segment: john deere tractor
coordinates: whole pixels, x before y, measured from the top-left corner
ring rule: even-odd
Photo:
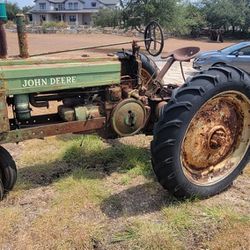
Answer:
[[[116,58],[94,59],[88,58],[77,60],[0,60],[0,144],[19,142],[30,139],[69,133],[88,133],[95,132],[104,137],[117,137],[130,136],[140,133],[153,134],[153,140],[151,144],[152,164],[155,173],[161,185],[177,197],[187,197],[196,196],[204,198],[214,195],[226,189],[242,171],[248,162],[250,130],[250,80],[248,75],[240,69],[231,66],[213,67],[206,71],[198,74],[180,86],[172,84],[164,85],[163,78],[168,70],[175,61],[189,61],[200,50],[195,47],[189,47],[176,50],[162,57],[166,62],[163,68],[159,70],[153,61],[145,54],[140,52],[140,41],[133,41],[131,50],[118,52]],[[17,171],[15,163],[11,156],[4,148],[0,146],[0,198],[14,187],[17,176]],[[144,41],[147,52],[153,56],[157,56],[162,52],[164,41],[163,33],[158,23],[153,21],[145,28]]]

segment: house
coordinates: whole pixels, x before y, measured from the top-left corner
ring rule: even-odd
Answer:
[[[44,22],[65,22],[71,25],[87,25],[91,24],[91,16],[96,13],[103,8],[115,8],[118,6],[119,0],[35,0],[35,6],[29,11],[29,15],[32,16],[32,20],[33,24],[40,25]]]

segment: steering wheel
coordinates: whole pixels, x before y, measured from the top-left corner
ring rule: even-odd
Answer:
[[[144,39],[145,47],[149,54],[153,56],[158,56],[162,51],[164,47],[164,38],[162,29],[160,25],[156,21],[152,21],[146,26],[144,34]]]

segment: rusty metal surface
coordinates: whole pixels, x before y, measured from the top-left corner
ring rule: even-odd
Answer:
[[[178,49],[161,56],[162,59],[166,59],[170,57],[172,57],[177,61],[184,61],[182,62],[188,61],[195,57],[195,56],[200,50],[200,48],[198,47],[185,47]]]
[[[184,148],[185,156],[185,161],[195,169],[199,169],[206,168],[219,162],[226,156],[232,147],[235,140],[238,134],[239,128],[242,127],[242,118],[238,116],[237,107],[233,104],[229,103],[229,102],[222,99],[218,99],[220,100],[212,102],[205,107],[204,107],[202,111],[198,113],[195,120],[189,128],[189,132],[186,136],[186,143]],[[195,147],[195,152],[196,153],[192,152]]]
[[[169,59],[160,71],[158,75],[157,76],[155,81],[161,83],[165,75],[168,71],[175,61],[176,60],[172,57],[169,58]]]
[[[222,95],[211,100],[199,110],[193,119],[186,134],[183,142],[181,159],[188,175],[193,181],[202,183],[207,181],[208,183],[217,178],[222,178],[228,174],[236,165],[237,160],[246,150],[248,142],[244,141],[242,132],[249,133],[249,130],[247,122],[249,122],[249,104],[242,97],[242,102],[235,93]],[[241,152],[239,151],[236,158],[234,155],[238,147],[241,147]]]
[[[161,83],[164,77],[168,71],[175,61],[188,61],[194,57],[200,50],[200,48],[196,47],[184,47],[168,53],[167,55],[164,55],[160,58],[164,59],[168,59],[166,63],[159,73],[155,80],[157,83]]]
[[[2,133],[0,135],[0,142],[1,144],[13,142],[18,142],[30,139],[39,138],[43,138],[49,136],[64,134],[69,133],[78,133],[82,132],[82,133],[94,131],[103,128],[105,125],[106,118],[105,117],[101,117],[99,118],[93,119],[83,122],[85,121],[77,121],[60,123],[56,124],[46,125],[28,128],[12,130],[13,131]]]
[[[107,89],[106,96],[106,100],[112,102],[117,102],[121,100],[122,98],[121,86],[111,86],[111,87]]]
[[[49,125],[61,122],[59,114],[55,113],[57,110],[57,108],[53,109],[54,107],[50,110],[48,111],[46,107],[46,115],[33,115],[30,119],[21,121],[21,120],[17,122],[14,118],[9,119],[10,129],[11,130],[19,129],[28,128],[36,126]],[[40,107],[39,110],[40,112],[37,113],[43,113],[40,111],[41,109]]]
[[[2,132],[9,131],[10,129],[9,121],[8,117],[8,113],[6,101],[6,97],[5,92],[1,90],[0,93],[0,131]]]
[[[126,42],[114,43],[102,45],[96,46],[92,46],[79,48],[64,50],[58,51],[48,52],[37,54],[30,55],[30,57],[44,56],[58,54],[68,52],[72,52],[85,50],[96,49],[107,47],[110,47],[120,45],[131,44],[135,41],[130,41]],[[144,42],[144,38],[143,40],[138,40],[134,42]]]
[[[143,103],[132,98],[130,98],[122,101],[115,107],[111,115],[111,123],[114,130],[119,136],[126,136],[133,135],[137,133],[141,130],[142,130],[148,117],[148,113],[147,110],[143,104]]]

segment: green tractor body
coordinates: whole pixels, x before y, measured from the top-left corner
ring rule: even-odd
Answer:
[[[121,66],[119,62],[105,60],[101,62],[66,63],[62,64],[58,63],[43,65],[44,64],[15,66],[13,61],[11,67],[2,65],[0,72],[1,77],[0,80],[0,88],[5,90],[7,96],[33,93],[52,92],[59,90],[65,90],[69,89],[102,86],[120,83],[120,72]]]
[[[99,106],[85,100],[85,90],[94,92],[86,94],[86,98],[90,98],[94,95],[98,94],[99,89],[106,91],[111,86],[119,86],[121,75],[121,62],[117,59],[102,58],[98,59],[74,60],[64,61],[60,60],[32,61],[4,61],[0,62],[1,66],[0,75],[0,95],[1,110],[0,117],[1,121],[0,130],[0,143],[15,142],[33,138],[40,138],[44,136],[54,135],[69,132],[78,132],[99,129],[105,125],[104,112],[102,117],[99,110]],[[48,109],[50,105],[49,100],[59,103],[65,100],[74,102],[74,98],[79,99],[76,104],[62,105],[57,109],[57,113],[32,115],[32,111],[34,107],[44,107]],[[96,112],[96,117],[88,115],[89,109]],[[87,120],[91,120],[93,124],[90,126],[84,124]],[[36,102],[35,98],[42,99]],[[101,122],[98,123],[98,118]]]

